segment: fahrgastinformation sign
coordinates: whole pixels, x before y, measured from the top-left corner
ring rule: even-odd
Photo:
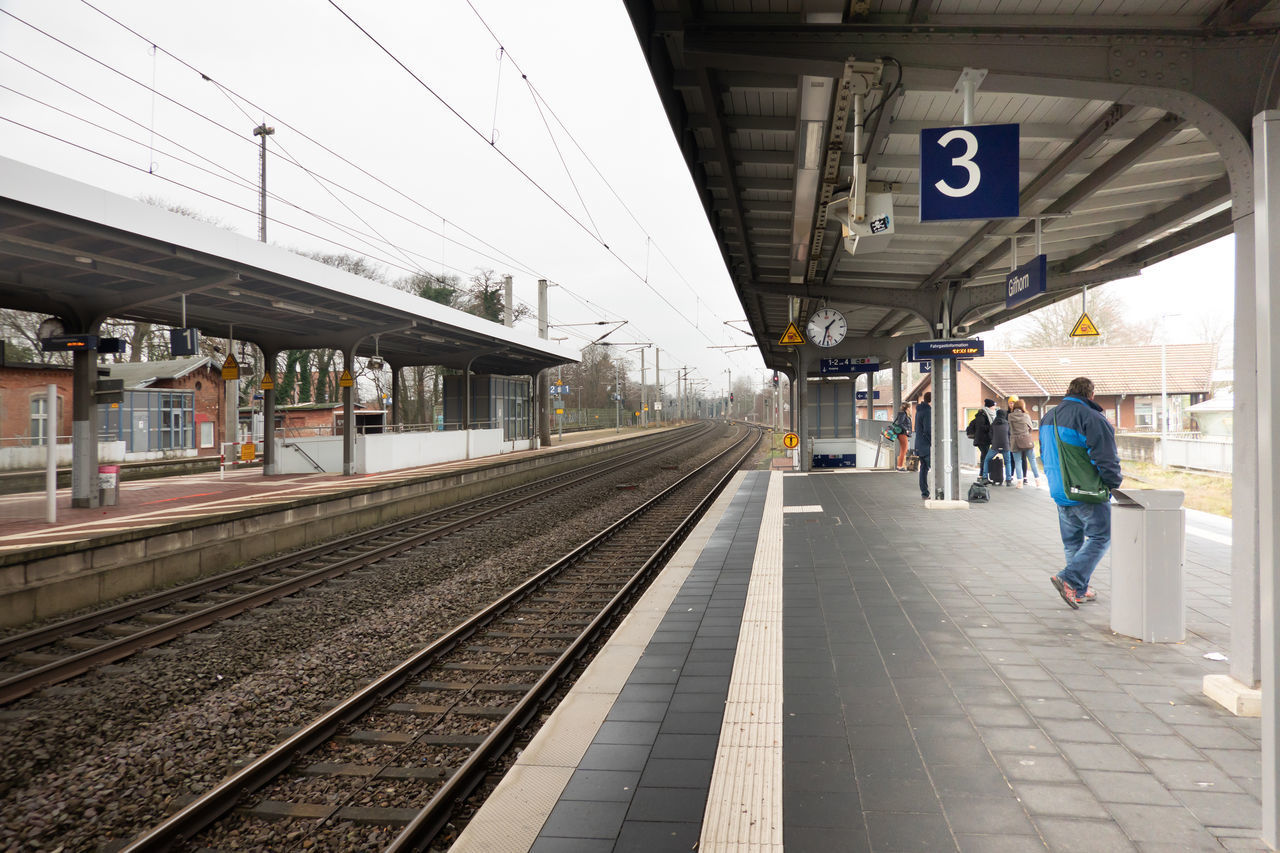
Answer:
[[[982,357],[985,353],[984,342],[980,339],[940,339],[936,340],[918,341],[909,351],[909,359],[915,361],[950,358],[975,358]]]

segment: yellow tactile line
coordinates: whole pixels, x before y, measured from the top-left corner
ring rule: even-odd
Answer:
[[[760,527],[720,737],[698,850],[704,853],[746,853],[750,851],[783,851],[782,774],[782,704],[783,694],[782,611],[782,558],[783,508],[782,473],[772,471]]]

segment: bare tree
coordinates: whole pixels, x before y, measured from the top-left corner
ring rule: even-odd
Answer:
[[[1112,292],[1093,290],[1088,295],[1087,314],[1100,333],[1097,337],[1072,338],[1070,334],[1084,312],[1081,297],[1071,297],[1031,313],[1009,332],[1014,347],[1030,349],[1068,346],[1119,345],[1145,345],[1151,343],[1154,332],[1154,320],[1132,320],[1132,311]]]

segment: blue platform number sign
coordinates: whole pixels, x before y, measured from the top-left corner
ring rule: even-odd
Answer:
[[[1019,216],[1019,125],[1003,124],[925,129],[920,134],[921,181],[920,186],[920,221],[1011,218]]]

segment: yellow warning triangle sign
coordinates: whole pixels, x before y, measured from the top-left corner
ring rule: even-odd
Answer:
[[[779,341],[779,345],[802,345],[806,343],[805,339],[801,334],[794,322],[790,322]]]
[[[1100,332],[1086,313],[1083,313],[1070,333],[1070,337],[1099,336]]]
[[[353,380],[349,371],[344,368],[339,380],[339,386],[344,388],[353,386]]]
[[[270,374],[267,373],[263,375],[260,385],[262,390],[273,390],[275,386],[274,380]]]

